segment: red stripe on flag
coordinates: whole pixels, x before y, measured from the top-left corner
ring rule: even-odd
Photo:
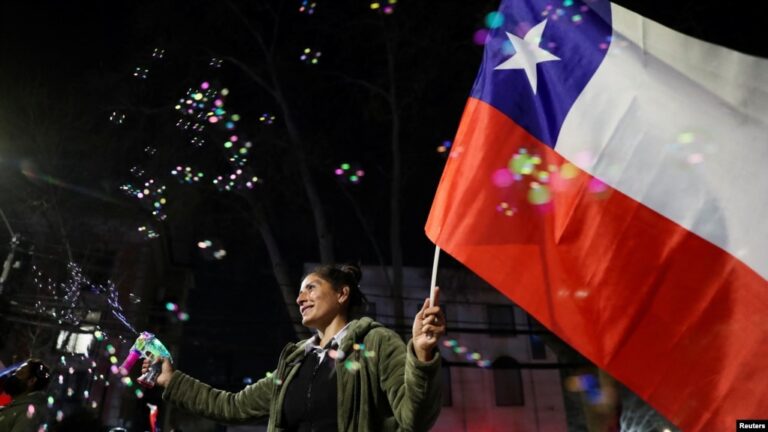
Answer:
[[[425,228],[430,239],[530,313],[565,341],[640,395],[683,430],[732,430],[737,418],[764,418],[768,412],[768,368],[763,364],[768,356],[768,282],[736,258],[652,210],[576,168],[494,108],[478,99],[469,100]],[[527,169],[513,182],[504,171],[513,155],[522,153],[542,159],[533,170]],[[533,181],[550,191],[548,202],[531,195]],[[548,171],[546,183],[535,178],[542,171]]]

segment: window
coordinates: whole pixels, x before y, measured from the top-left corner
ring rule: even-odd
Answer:
[[[502,356],[494,361],[492,365],[496,406],[524,406],[524,397],[521,370],[520,366],[516,360],[510,357]]]
[[[510,333],[514,335],[515,331],[515,323],[514,306],[504,305],[487,305],[490,334],[492,335],[509,337]]]

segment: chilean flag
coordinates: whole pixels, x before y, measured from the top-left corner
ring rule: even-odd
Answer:
[[[768,61],[683,35],[614,4],[600,0],[552,2],[541,0],[504,0],[486,41],[483,61],[460,125],[425,228],[429,238],[534,316],[556,334],[647,401],[685,431],[735,430],[736,419],[768,418],[768,222]]]

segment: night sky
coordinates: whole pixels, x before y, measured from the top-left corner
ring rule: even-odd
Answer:
[[[454,135],[483,51],[471,39],[497,1],[399,1],[392,16],[370,11],[369,2],[348,0],[318,1],[315,14],[298,13],[300,1],[166,2],[144,1],[100,2],[4,2],[0,8],[0,160],[2,164],[0,204],[20,231],[35,229],[20,203],[43,193],[57,194],[76,251],[85,251],[99,239],[80,218],[114,221],[133,240],[137,225],[154,224],[167,248],[172,263],[194,269],[196,288],[191,294],[187,352],[215,341],[217,351],[184,366],[192,372],[209,372],[214,384],[233,385],[241,375],[260,375],[273,364],[290,331],[285,313],[274,306],[280,302],[263,242],[253,231],[242,200],[207,187],[180,185],[168,173],[177,164],[195,163],[215,173],[226,165],[216,147],[193,149],[175,125],[179,117],[172,107],[188,90],[206,80],[231,89],[227,107],[243,116],[241,130],[256,143],[251,166],[264,180],[254,195],[268,204],[267,215],[297,282],[304,262],[319,261],[312,214],[299,180],[295,156],[278,142],[287,139],[281,117],[270,128],[258,123],[261,113],[278,113],[275,101],[230,60],[212,69],[211,58],[234,58],[263,73],[264,64],[252,31],[274,43],[275,63],[306,147],[307,160],[335,238],[336,260],[377,264],[377,258],[355,212],[360,212],[389,263],[389,186],[392,163],[389,141],[391,122],[388,105],[369,85],[388,89],[387,38],[393,50],[403,169],[401,214],[404,264],[427,267],[434,249],[422,231],[445,159],[435,148]],[[744,2],[649,2],[624,0],[622,4],[693,35],[756,55],[767,55],[760,15]],[[118,187],[135,179],[129,171],[136,165],[168,185],[167,221],[159,222]],[[339,183],[332,170],[347,161],[366,170],[361,184]],[[202,239],[216,239],[228,252],[223,261],[201,255],[195,244]],[[303,64],[298,57],[307,46],[323,51],[318,65]],[[20,173],[26,165],[69,186],[49,181],[32,181]],[[39,244],[37,249],[52,255],[62,252],[52,239]],[[131,75],[138,66],[149,68],[146,80]],[[111,112],[125,113],[123,124],[109,122]],[[165,49],[163,59],[152,59],[154,48]],[[144,150],[149,145],[158,151],[150,157]],[[273,5],[276,20],[263,5]]]

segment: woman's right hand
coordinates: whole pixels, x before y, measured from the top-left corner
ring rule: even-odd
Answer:
[[[169,384],[174,371],[174,370],[170,362],[167,358],[162,357],[157,359],[153,362],[149,358],[145,358],[143,362],[141,371],[142,375],[146,373],[149,369],[152,363],[162,362],[162,367],[161,372],[158,376],[156,380],[156,384],[164,388]]]

